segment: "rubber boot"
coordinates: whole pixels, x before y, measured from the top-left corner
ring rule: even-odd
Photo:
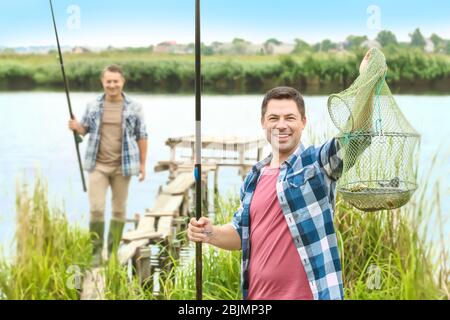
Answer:
[[[92,259],[91,266],[96,267],[100,266],[102,262],[102,258],[104,231],[104,224],[103,220],[98,222],[90,222],[89,229],[90,229],[91,241],[93,246]]]
[[[117,252],[122,236],[122,234],[124,226],[124,222],[122,221],[115,220],[111,219],[110,224],[108,236],[108,256],[110,259],[113,255],[117,256]]]

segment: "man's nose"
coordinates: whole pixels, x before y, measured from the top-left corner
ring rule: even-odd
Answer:
[[[287,124],[285,120],[284,119],[280,119],[276,124],[275,128],[281,130],[282,130],[287,128]]]

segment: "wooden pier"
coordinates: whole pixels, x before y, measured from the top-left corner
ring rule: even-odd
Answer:
[[[195,136],[184,136],[186,137],[170,138],[165,142],[170,149],[170,161],[159,161],[154,167],[155,172],[170,171],[167,183],[160,187],[153,207],[145,210],[143,215],[137,213],[131,221],[135,223],[135,229],[124,233],[122,239],[122,244],[119,249],[118,256],[120,264],[125,265],[131,262],[134,272],[142,285],[151,280],[153,272],[150,261],[152,257],[150,246],[157,245],[165,248],[164,253],[157,257],[161,269],[170,268],[171,264],[168,254],[178,259],[183,239],[180,239],[179,232],[186,230],[189,219],[196,215],[190,209],[195,200],[194,155]],[[216,137],[203,137],[202,142],[202,200],[205,208],[211,208],[211,203],[208,202],[208,191],[211,187],[207,184],[210,173],[214,174],[214,196],[218,191],[218,173],[220,167],[231,166],[239,168],[239,175],[244,177],[254,163],[262,158],[262,150],[266,143],[265,139],[249,139],[233,137],[224,138]],[[102,271],[96,269],[84,279],[82,296],[86,299],[104,299],[103,291],[105,280]],[[188,155],[176,157],[179,150],[190,151]],[[248,153],[256,150],[255,157],[250,157]]]

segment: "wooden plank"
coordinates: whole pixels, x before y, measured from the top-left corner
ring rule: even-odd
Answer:
[[[177,215],[177,212],[175,211],[154,211],[150,210],[145,213],[145,216],[150,217],[157,217],[168,216],[173,217]]]
[[[183,202],[183,195],[177,195],[165,194],[163,193],[159,195],[158,196],[153,207],[150,211],[178,211],[180,207]]]
[[[105,298],[104,294],[105,290],[105,285],[104,268],[93,268],[95,269],[88,270],[85,275],[83,281],[83,287],[80,299],[83,300],[104,300]]]
[[[149,243],[149,239],[142,239],[140,240],[131,242],[128,244],[124,245],[119,249],[118,256],[120,264],[124,264],[130,259],[133,257],[138,247],[140,247],[148,244]]]
[[[205,166],[205,171],[214,171],[216,166],[220,166],[222,162],[219,161],[238,161],[240,157],[236,156],[202,156],[202,161],[206,161],[211,164]],[[252,157],[246,156],[241,160],[242,162],[243,163],[256,161],[257,159],[256,157]],[[178,170],[184,170],[185,166],[180,166],[179,165]],[[237,165],[241,162],[236,162],[238,163],[232,163],[233,165]],[[203,170],[203,163],[202,165],[202,172]],[[182,157],[185,158],[187,157]],[[188,166],[187,164],[186,167]]]
[[[178,194],[182,194],[191,187],[195,182],[194,176],[193,172],[185,172],[178,174],[175,179],[166,186],[163,187],[163,192],[166,193],[174,195]]]
[[[119,251],[119,260],[121,264],[125,263],[132,257],[133,257],[138,247],[148,244],[152,240],[160,238],[170,237],[172,234],[172,230],[173,216],[163,216],[159,218],[157,232],[152,232],[135,230],[128,233],[124,235],[123,240],[129,243],[121,247]]]
[[[159,218],[157,231],[163,235],[165,237],[169,237],[172,235],[172,231],[173,217],[164,216]]]
[[[161,160],[163,161],[158,161],[158,162],[154,167],[154,171],[157,172],[165,171],[170,170],[171,166],[174,168],[172,169],[178,171],[176,172],[189,171],[193,171],[195,165],[191,162],[179,161],[175,161]],[[216,169],[217,165],[214,163],[210,163],[206,162],[209,158],[213,159],[215,157],[202,157],[203,161],[202,166],[202,170],[208,171],[212,171]],[[185,157],[192,158],[189,156],[181,156],[181,158],[187,158]]]
[[[124,242],[131,242],[139,240],[148,239],[154,239],[162,236],[164,235],[160,232],[150,231],[142,231],[136,230],[126,234],[123,238]]]
[[[177,172],[193,172],[194,168],[194,165],[191,163],[184,163],[177,166]],[[202,172],[206,172],[213,171],[217,170],[217,164],[215,163],[202,163]],[[202,157],[202,160],[208,159],[211,157]]]
[[[267,142],[263,139],[231,136],[229,137],[202,136],[202,149],[220,149],[224,146],[231,146],[238,145],[245,148],[247,150],[260,146],[264,146]],[[195,136],[183,136],[185,137],[174,138],[170,138],[166,141],[166,145],[173,147],[182,148],[190,148],[195,141]]]
[[[149,239],[162,238],[171,236],[172,234],[173,216],[172,215],[168,216],[160,216],[158,223],[157,232],[135,230],[130,232],[123,236],[124,241],[133,242],[138,240]]]
[[[174,166],[176,168],[184,162],[180,161],[162,160],[160,162],[159,160],[155,166],[154,165],[154,170],[155,172],[159,172],[169,170],[171,166]]]
[[[145,216],[140,218],[137,229],[127,232],[122,235],[122,239],[124,242],[128,242],[132,241],[136,239],[142,239],[141,234],[147,232],[147,233],[151,232],[155,232],[155,218],[151,216]]]
[[[142,231],[155,231],[155,219],[151,217],[145,216],[139,220],[137,230]]]
[[[164,163],[158,162],[154,167],[154,172],[160,172],[169,170],[169,165],[168,163]]]

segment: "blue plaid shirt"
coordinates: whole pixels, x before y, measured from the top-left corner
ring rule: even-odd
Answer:
[[[137,141],[141,139],[147,139],[148,137],[143,113],[141,105],[130,99],[127,95],[123,94],[124,104],[122,115],[122,172],[123,176],[139,175],[140,165],[140,156]],[[101,124],[105,94],[103,94],[94,101],[88,103],[84,114],[80,123],[86,130],[89,134],[89,138],[85,156],[84,169],[90,172],[95,168],[96,161],[100,140]]]
[[[337,239],[333,223],[333,216],[335,204],[335,197],[336,181],[342,173],[343,164],[340,146],[337,140],[333,138],[318,148],[312,146],[305,149],[301,143],[296,151],[280,166],[280,172],[277,182],[277,196],[298,253],[303,264],[314,299],[318,300],[327,299],[343,299],[343,288],[341,264],[338,249]],[[242,262],[241,283],[244,300],[248,295],[249,282],[248,271],[251,244],[249,239],[250,223],[250,205],[262,168],[270,163],[272,155],[256,164],[246,177],[240,191],[241,206],[234,215],[231,224],[238,231],[242,245]]]

